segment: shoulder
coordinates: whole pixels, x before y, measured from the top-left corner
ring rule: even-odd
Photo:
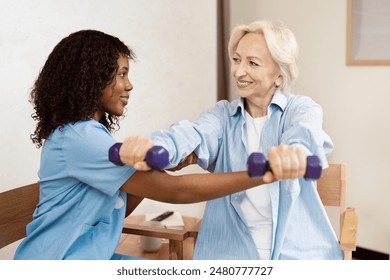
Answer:
[[[65,125],[69,131],[73,131],[87,133],[92,132],[99,131],[102,133],[110,134],[106,127],[97,121],[92,119],[88,119],[86,120],[80,121],[73,123],[69,123]]]
[[[221,100],[217,102],[215,106],[209,110],[209,112],[213,112],[220,115],[225,115],[232,116],[241,111],[243,107],[243,100],[239,98],[232,101],[225,100]]]
[[[294,94],[288,94],[287,97],[287,103],[286,110],[300,110],[309,109],[322,110],[321,106],[311,98],[312,97],[302,95]]]
[[[61,129],[67,136],[72,137],[70,136],[81,137],[94,137],[98,135],[101,136],[111,136],[111,134],[105,126],[98,122],[94,120],[90,119],[86,120],[80,121],[73,123],[69,123],[65,125],[63,129]]]
[[[287,104],[283,112],[285,120],[296,121],[303,121],[312,123],[322,119],[323,113],[322,107],[311,98],[307,96],[299,95],[294,95],[290,94],[287,98]]]
[[[69,123],[64,126],[62,130],[60,128],[61,134],[62,132],[66,144],[69,145],[77,144],[78,146],[89,145],[100,146],[102,145],[107,146],[114,143],[114,139],[111,134],[104,125],[94,120],[90,119],[89,120],[79,121],[75,123]]]
[[[289,104],[317,104],[311,97],[303,95],[297,94],[286,94],[287,98]]]

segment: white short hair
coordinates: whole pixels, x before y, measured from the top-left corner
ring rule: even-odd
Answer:
[[[279,66],[280,71],[283,78],[282,84],[280,85],[280,89],[285,92],[290,91],[292,84],[298,78],[299,71],[297,63],[298,55],[298,45],[295,37],[291,30],[286,27],[282,22],[274,22],[266,20],[259,20],[246,25],[239,25],[232,30],[228,48],[229,57],[232,59],[241,38],[248,33],[252,33],[263,34],[271,55],[274,60]]]

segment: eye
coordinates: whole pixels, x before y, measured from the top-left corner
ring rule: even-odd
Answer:
[[[127,75],[127,73],[125,72],[121,72],[117,74],[122,78],[125,78]]]
[[[234,63],[239,63],[240,61],[240,59],[236,57],[233,57],[232,60]]]
[[[249,61],[249,65],[252,66],[259,66],[259,64],[255,63],[257,62]]]

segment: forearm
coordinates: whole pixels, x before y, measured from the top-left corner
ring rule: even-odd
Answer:
[[[201,117],[194,122],[184,121],[179,122],[171,126],[170,129],[153,132],[150,136],[155,145],[160,145],[166,148],[170,155],[170,168],[174,167],[181,163],[184,159],[194,152],[198,159],[197,163],[205,170],[214,162],[217,156],[219,148],[219,140],[222,136],[222,125],[220,124],[220,120],[210,113],[203,113]]]
[[[149,136],[152,141],[153,141],[154,145],[162,146],[168,151],[169,155],[169,168],[173,168],[179,164],[200,145],[202,140],[200,136],[189,121],[182,121],[173,125],[169,129],[152,132]]]
[[[237,192],[266,183],[261,179],[253,179],[248,176],[246,172],[222,173],[198,174],[175,176],[170,175],[164,172],[152,171],[146,172],[137,172],[122,186],[122,190],[136,196],[143,197],[159,201],[171,203],[192,203],[209,200],[224,196],[229,194]]]
[[[266,184],[262,179],[253,179],[248,176],[247,172],[234,172],[232,173],[220,173],[198,174],[184,175],[180,178],[182,182],[179,183],[179,189],[182,191],[175,192],[174,200],[170,203],[191,203],[209,200],[225,196],[230,194],[239,192],[256,186]]]

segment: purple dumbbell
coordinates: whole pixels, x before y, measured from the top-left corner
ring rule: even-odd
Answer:
[[[262,177],[266,171],[271,171],[269,164],[265,157],[262,153],[252,153],[248,158],[247,162],[248,174],[251,177],[255,178]],[[322,167],[320,159],[316,156],[307,156],[307,165],[305,174],[304,178],[308,180],[316,180],[320,178],[322,173]]]
[[[167,150],[161,146],[155,146],[148,150],[148,151],[146,155],[146,163],[153,169],[158,170],[162,170],[168,165],[169,161],[169,154]],[[121,160],[119,155],[119,151],[122,144],[123,143],[115,143],[109,150],[109,160],[115,164],[118,165],[124,165],[124,164]]]

